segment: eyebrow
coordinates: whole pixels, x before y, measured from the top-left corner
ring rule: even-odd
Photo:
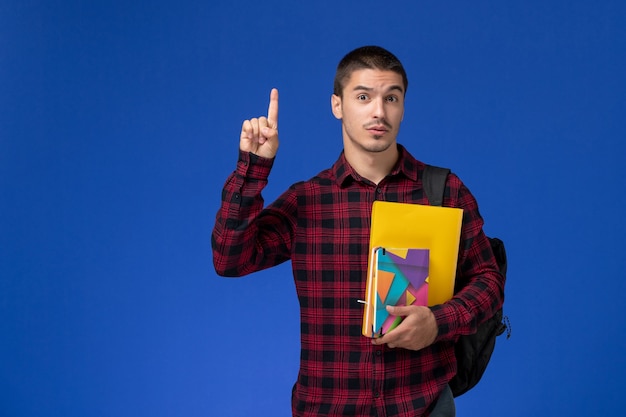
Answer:
[[[403,88],[399,85],[392,85],[387,89],[386,93],[393,91],[398,91],[402,94],[404,92]],[[369,92],[374,90],[373,88],[364,86],[362,85],[358,85],[353,88],[353,91],[357,91],[361,90]]]

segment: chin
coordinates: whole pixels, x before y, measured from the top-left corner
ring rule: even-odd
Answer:
[[[364,147],[367,151],[374,153],[379,153],[387,151],[393,144],[393,142],[385,142],[381,141]]]

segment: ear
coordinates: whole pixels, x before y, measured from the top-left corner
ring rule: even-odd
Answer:
[[[342,119],[342,105],[341,98],[334,94],[331,97],[331,106],[332,112],[335,117],[340,120]]]

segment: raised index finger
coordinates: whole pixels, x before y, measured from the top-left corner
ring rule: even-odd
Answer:
[[[270,127],[277,129],[278,127],[278,91],[276,88],[272,88],[270,95],[270,101],[268,109],[268,114],[267,116]]]

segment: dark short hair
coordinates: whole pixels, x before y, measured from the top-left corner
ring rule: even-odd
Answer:
[[[397,57],[387,50],[378,46],[362,46],[346,54],[339,63],[336,72],[334,82],[334,94],[342,98],[344,85],[354,71],[362,69],[375,69],[379,70],[392,71],[401,75],[403,79],[404,89],[405,94],[408,87],[408,81],[406,73],[401,63]]]

